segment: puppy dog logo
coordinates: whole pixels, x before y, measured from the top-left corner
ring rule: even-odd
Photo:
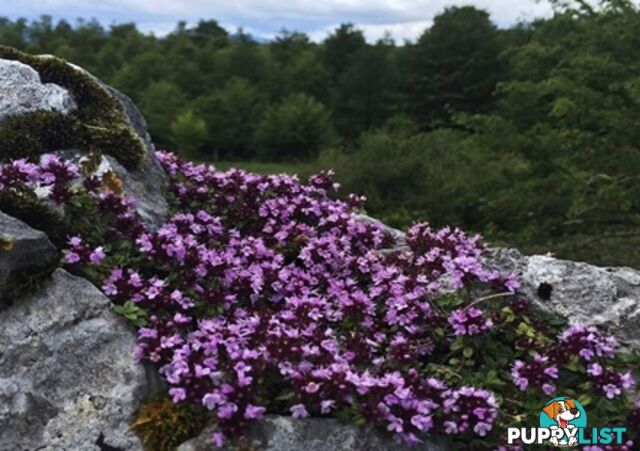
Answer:
[[[540,413],[540,427],[551,430],[549,445],[560,447],[570,447],[578,444],[578,429],[586,427],[587,421],[587,415],[582,405],[576,400],[564,397],[553,398],[549,403],[547,403]]]

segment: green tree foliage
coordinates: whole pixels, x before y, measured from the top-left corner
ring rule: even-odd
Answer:
[[[492,104],[492,93],[502,74],[499,59],[501,48],[497,29],[490,19],[488,13],[470,6],[451,7],[435,17],[433,26],[424,32],[415,46],[412,59],[413,71],[413,82],[411,87],[412,107],[417,117],[422,121],[426,128],[435,128],[443,125],[447,125],[451,112],[480,112],[485,110]]]
[[[339,77],[349,66],[352,62],[353,56],[360,50],[366,46],[366,42],[362,31],[355,28],[354,24],[348,23],[340,26],[324,41],[324,45],[325,63],[335,78]]]
[[[374,46],[363,47],[354,54],[350,65],[339,77],[332,101],[337,127],[343,136],[350,138],[356,138],[362,131],[381,126],[394,110],[395,100],[398,84],[398,72],[393,60],[393,44],[380,42]]]
[[[185,95],[177,86],[170,82],[165,80],[153,82],[141,93],[139,104],[142,109],[148,112],[145,116],[149,127],[150,132],[154,137],[155,142],[160,146],[172,146],[175,142],[172,134],[171,125],[175,116],[185,107],[186,101]]]
[[[271,159],[285,159],[289,158],[300,159],[317,155],[320,149],[328,145],[332,142],[334,135],[329,113],[323,105],[306,94],[295,94],[284,99],[280,102],[268,107],[255,132],[255,142],[262,158]]]
[[[190,109],[177,116],[171,124],[171,130],[173,134],[177,149],[187,155],[194,155],[198,149],[202,146],[206,138],[206,125],[204,121],[196,116]]]
[[[194,103],[195,110],[208,126],[207,146],[206,150],[208,154],[236,160],[255,156],[252,139],[255,128],[264,107],[264,98],[259,89],[246,79],[240,78],[231,78],[221,89],[214,91],[211,95],[198,98]]]

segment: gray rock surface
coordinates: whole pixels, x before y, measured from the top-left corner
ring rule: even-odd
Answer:
[[[44,233],[31,228],[19,220],[0,212],[0,299],[4,294],[4,289],[7,283],[20,272],[29,269],[46,267],[57,259],[57,252],[55,247]]]
[[[99,83],[115,98],[120,102],[128,118],[130,125],[143,141],[147,151],[144,159],[138,169],[134,171],[128,171],[112,157],[107,157],[112,168],[123,182],[126,194],[133,198],[137,199],[139,203],[137,209],[143,219],[148,225],[159,226],[168,215],[168,204],[162,192],[168,178],[154,154],[155,149],[148,131],[146,121],[137,107],[129,97],[107,85],[97,78],[92,77]]]
[[[39,75],[32,67],[16,61],[0,59],[0,121],[10,115],[22,114],[38,110],[56,111],[66,113],[76,108],[75,101],[66,89],[51,83],[42,83]]]
[[[87,281],[58,269],[38,291],[21,299],[6,310],[0,311],[0,451],[43,450],[139,450],[141,446],[138,438],[127,430],[141,399],[146,396],[151,377],[144,367],[133,362],[132,353],[135,342],[135,334],[125,321],[110,311],[110,301]]]
[[[369,427],[363,428],[345,424],[335,419],[322,419],[316,418],[302,419],[280,416],[267,416],[252,427],[247,438],[250,446],[257,451],[405,451],[407,447],[396,443]],[[211,442],[212,430],[205,430],[200,436],[185,443],[178,447],[176,451],[211,451],[215,449]],[[418,451],[445,451],[449,449],[444,442],[431,441],[410,449]]]
[[[522,293],[540,309],[561,315],[569,320],[571,324],[599,325],[607,327],[626,345],[640,350],[640,272],[630,268],[603,268],[580,262],[567,261],[544,255],[524,256],[514,249],[494,249],[489,251],[485,257],[488,263],[504,271],[514,271],[521,274]]]

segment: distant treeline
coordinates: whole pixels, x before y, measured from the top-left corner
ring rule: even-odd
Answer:
[[[304,33],[284,31],[269,43],[258,42],[240,31],[230,33],[210,19],[191,27],[181,23],[165,38],[142,34],[133,23],[105,28],[96,22],[54,22],[46,16],[35,22],[0,20],[0,42],[34,53],[53,53],[82,66],[132,97],[145,113],[156,143],[207,160],[261,160],[295,162],[302,171],[332,166],[346,189],[367,194],[370,212],[397,226],[421,217],[437,225],[452,224],[483,233],[488,239],[534,251],[555,250],[562,256],[609,264],[640,264],[640,12],[631,0],[606,0],[591,8],[587,2],[554,1],[555,15],[503,29],[497,28],[486,12],[472,7],[445,8],[417,40],[399,45],[389,38],[368,44],[356,25],[342,24],[321,43],[312,43]]]
[[[352,141],[366,131],[392,123],[411,121],[424,131],[450,124],[453,111],[475,113],[487,111],[493,105],[496,83],[509,77],[501,53],[530,39],[534,26],[522,24],[508,30],[498,30],[486,12],[470,7],[446,9],[415,44],[398,45],[390,38],[367,44],[361,30],[352,24],[342,24],[321,43],[313,43],[304,33],[284,31],[269,43],[261,43],[241,31],[230,33],[213,20],[201,20],[194,28],[180,22],[168,36],[158,37],[142,33],[133,23],[104,27],[95,21],[79,21],[73,25],[63,20],[56,22],[46,16],[33,22],[0,20],[0,42],[33,53],[53,53],[84,67],[131,96],[144,109],[156,141],[165,146],[184,146],[224,158],[249,158],[261,155],[267,158],[310,157],[327,145]]]

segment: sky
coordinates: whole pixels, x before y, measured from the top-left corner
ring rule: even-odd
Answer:
[[[86,19],[94,18],[106,26],[115,23],[136,22],[143,31],[163,35],[173,30],[179,19],[194,25],[200,18],[215,19],[231,32],[240,27],[258,38],[270,39],[283,29],[306,32],[315,41],[321,40],[340,23],[353,22],[363,31],[368,40],[373,42],[389,32],[397,41],[414,40],[430,25],[434,16],[448,6],[470,4],[489,11],[494,22],[499,26],[508,26],[520,20],[549,15],[551,10],[550,4],[544,0],[324,0],[0,0],[0,15],[14,19],[21,17],[33,19],[45,14],[73,22],[78,16]]]

